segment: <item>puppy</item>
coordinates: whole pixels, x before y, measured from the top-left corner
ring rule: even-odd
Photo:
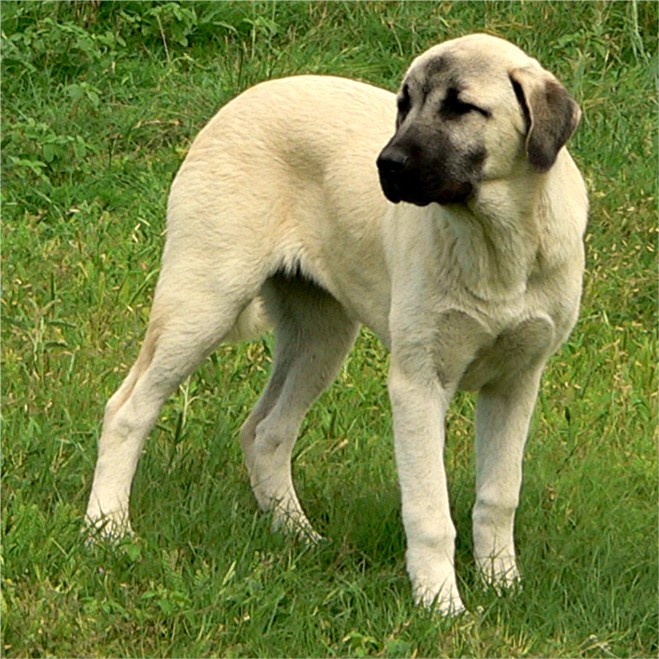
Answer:
[[[291,452],[307,408],[335,377],[362,323],[371,328],[391,351],[389,386],[407,546],[407,566],[416,600],[447,614],[463,610],[454,569],[455,529],[450,517],[444,459],[444,417],[456,389],[476,390],[476,501],[473,512],[474,557],[485,578],[500,587],[518,579],[513,532],[522,476],[522,454],[544,364],[567,337],[578,315],[584,263],[583,241],[588,205],[584,181],[564,146],[581,116],[576,104],[556,78],[511,43],[487,35],[471,35],[433,47],[412,62],[397,96],[363,83],[333,77],[303,76],[261,83],[225,105],[199,134],[173,183],[167,211],[167,239],[146,337],[135,365],[107,404],[87,518],[111,537],[129,531],[129,494],[140,451],[165,399],[221,341],[255,336],[274,325],[276,348],[271,378],[239,436],[258,505],[272,512],[275,524],[312,538],[317,537],[298,500],[291,477]]]

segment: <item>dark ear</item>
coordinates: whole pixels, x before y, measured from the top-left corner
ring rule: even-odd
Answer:
[[[537,170],[543,172],[549,170],[554,163],[559,152],[577,127],[581,114],[577,104],[553,75],[540,68],[515,68],[508,74],[527,120],[526,150],[529,162]]]

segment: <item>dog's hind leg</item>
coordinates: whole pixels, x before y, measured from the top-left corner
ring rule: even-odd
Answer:
[[[93,482],[86,515],[90,524],[106,536],[118,537],[130,531],[129,516],[129,499],[131,485],[145,438],[153,426],[164,401],[233,328],[241,312],[258,291],[261,282],[255,277],[225,277],[233,286],[222,286],[222,277],[205,272],[178,271],[171,267],[163,271],[157,288],[147,334],[137,360],[119,389],[110,399],[106,407]]]
[[[314,540],[318,538],[301,507],[293,485],[291,469],[291,456],[301,423],[309,406],[334,379],[357,334],[358,323],[348,318],[342,306],[330,295],[305,279],[277,276],[270,280],[264,290],[268,311],[275,324],[276,349],[272,375],[262,396],[241,430],[241,442],[253,491],[261,508],[273,513],[273,528],[284,528],[307,539]]]

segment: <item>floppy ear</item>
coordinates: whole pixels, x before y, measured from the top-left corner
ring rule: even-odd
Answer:
[[[531,165],[539,171],[545,172],[553,165],[559,152],[577,127],[581,114],[577,104],[553,75],[541,68],[524,67],[514,69],[508,73],[516,94],[527,120],[526,152]]]

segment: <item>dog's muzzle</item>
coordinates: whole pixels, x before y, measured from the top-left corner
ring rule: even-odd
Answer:
[[[379,174],[380,184],[384,194],[388,200],[394,203],[398,203],[401,201],[411,201],[410,196],[412,180],[410,174],[410,159],[408,155],[398,149],[387,147],[379,154],[376,162]]]
[[[465,201],[472,193],[474,189],[473,184],[467,181],[442,180],[440,175],[433,182],[424,181],[411,156],[397,147],[387,146],[382,151],[378,157],[376,162],[378,169],[381,188],[386,198],[393,203],[406,202],[421,206],[425,206],[434,201],[440,204],[459,203]]]
[[[383,192],[387,198],[394,203],[402,202],[402,193],[401,188],[409,160],[408,156],[398,151],[384,149],[380,154],[376,162],[378,168],[380,183]]]

